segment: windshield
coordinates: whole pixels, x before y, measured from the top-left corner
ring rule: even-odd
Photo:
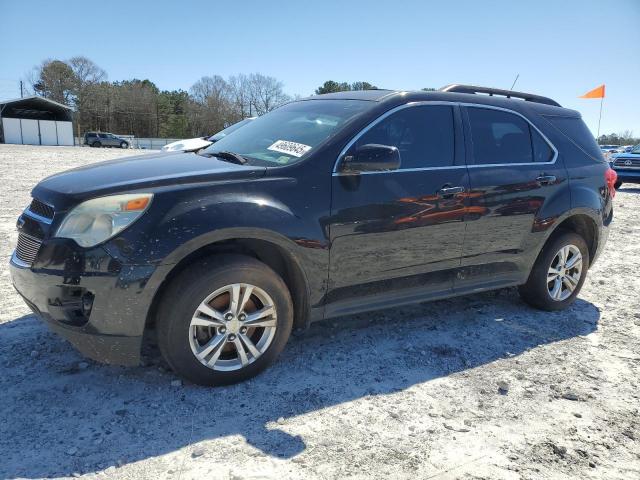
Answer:
[[[310,100],[290,103],[256,119],[234,133],[221,139],[199,153],[206,155],[214,155],[218,152],[231,152],[241,155],[250,163],[272,166],[287,165],[298,162],[322,142],[337,132],[345,122],[372,106],[372,102],[356,100]]]
[[[223,138],[236,130],[246,124],[255,119],[253,118],[247,118],[236,123],[220,131],[207,139],[210,141],[215,142]]]
[[[640,144],[637,144],[639,145],[635,145],[631,150],[630,153],[639,154],[640,154]]]

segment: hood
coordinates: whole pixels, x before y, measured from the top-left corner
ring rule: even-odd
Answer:
[[[239,165],[219,160],[214,157],[207,158],[193,153],[179,153],[150,154],[129,157],[88,165],[53,175],[42,180],[33,190],[32,196],[46,202],[55,205],[58,210],[89,198],[137,190],[192,183],[210,182],[259,178],[265,174],[266,167]]]
[[[612,155],[611,157],[613,160],[620,159],[636,159],[640,158],[640,153],[635,153],[628,152],[624,153],[620,153]]]

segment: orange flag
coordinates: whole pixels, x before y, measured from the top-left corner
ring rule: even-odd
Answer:
[[[605,96],[605,85],[603,84],[590,91],[579,97],[580,98],[604,98]]]

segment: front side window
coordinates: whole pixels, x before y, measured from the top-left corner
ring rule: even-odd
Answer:
[[[532,163],[534,159],[534,152],[529,124],[519,116],[508,112],[484,108],[469,107],[467,110],[470,124],[474,164],[505,164]],[[542,159],[545,154],[541,153]]]
[[[335,134],[349,120],[375,105],[374,102],[355,100],[306,100],[287,104],[248,123],[230,135],[224,137],[201,152],[202,155],[216,155],[216,152],[231,152],[241,155],[251,164],[271,166],[288,165],[295,163],[311,153],[323,142]]]
[[[399,169],[439,167],[453,166],[454,160],[454,124],[453,107],[441,105],[425,105],[404,108],[388,116],[376,124],[359,138],[352,148],[356,149],[360,146],[368,144],[377,144],[397,147],[400,153],[401,165]]]

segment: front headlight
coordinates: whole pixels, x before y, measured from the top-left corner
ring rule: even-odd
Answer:
[[[55,236],[57,237],[74,239],[78,244],[84,247],[90,247],[102,242],[116,235],[130,225],[145,212],[152,200],[154,194],[125,194],[97,198],[86,201],[74,208],[66,217],[58,229]]]

